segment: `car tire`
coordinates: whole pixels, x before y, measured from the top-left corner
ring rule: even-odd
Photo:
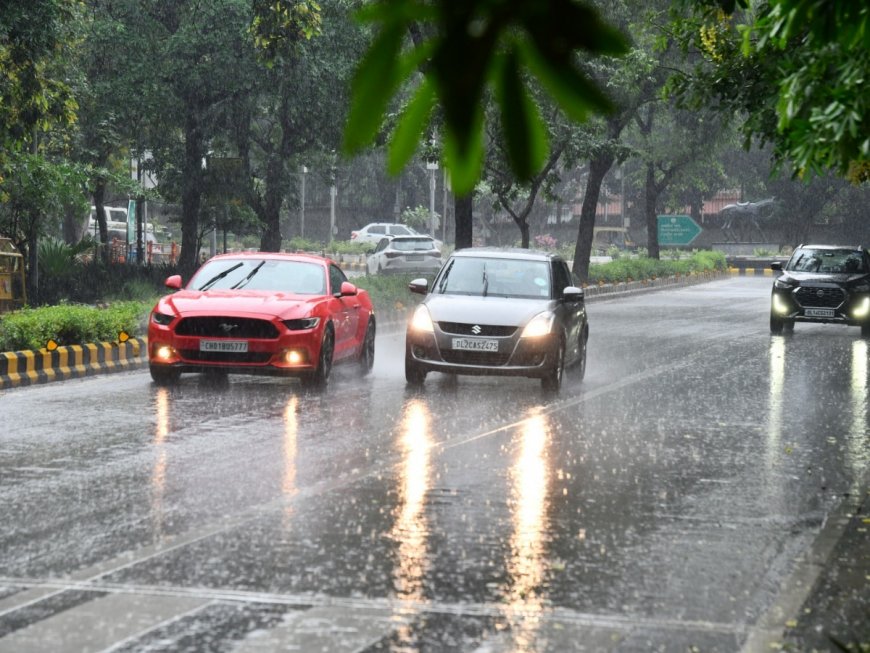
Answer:
[[[331,325],[328,324],[325,328],[318,358],[318,365],[315,371],[301,379],[303,386],[310,388],[322,388],[326,386],[331,372],[334,352],[334,334]]]
[[[367,376],[371,371],[374,363],[376,326],[374,317],[370,315],[361,349],[359,361],[359,371],[361,376]]]
[[[405,377],[408,384],[412,386],[422,386],[425,380],[427,373],[422,367],[415,363],[409,352],[406,352],[405,363]]]
[[[771,313],[770,318],[770,332],[773,334],[780,334],[783,332],[784,324],[784,320]]]
[[[572,375],[577,381],[581,380],[585,377],[587,353],[588,329],[584,328],[581,336],[579,345],[580,351],[578,358],[572,368]]]
[[[173,385],[180,379],[180,373],[177,369],[161,366],[152,366],[149,367],[150,374],[152,379],[155,384],[161,387],[165,387]]]
[[[541,379],[542,388],[547,391],[552,392],[558,392],[561,388],[564,372],[565,349],[564,342],[560,339],[558,346],[553,355],[550,368],[546,374]]]

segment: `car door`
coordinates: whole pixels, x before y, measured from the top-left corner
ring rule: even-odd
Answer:
[[[383,252],[390,243],[390,238],[386,237],[381,239],[372,255],[367,260],[367,272],[371,275],[380,271],[383,266]]]
[[[358,295],[341,297],[340,292],[342,283],[348,280],[345,274],[338,266],[331,264],[329,269],[330,287],[333,297],[330,301],[335,331],[335,359],[340,359],[352,354],[357,349],[358,345],[356,341],[359,325],[361,305]]]
[[[564,289],[569,286],[573,285],[570,271],[565,261],[557,259],[552,262],[553,284],[554,297],[560,302],[557,311],[566,331],[566,356],[568,361],[573,361],[579,356],[580,352],[581,335],[586,319],[585,303],[581,301],[566,302],[562,300]]]

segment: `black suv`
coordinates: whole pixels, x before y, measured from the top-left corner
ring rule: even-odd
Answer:
[[[801,245],[794,252],[785,266],[778,262],[771,263],[771,270],[783,272],[774,282],[772,291],[770,321],[770,331],[775,334],[781,333],[784,328],[791,329],[796,321],[809,322],[837,323],[861,327],[862,336],[870,336],[870,254],[862,247],[819,245]]]

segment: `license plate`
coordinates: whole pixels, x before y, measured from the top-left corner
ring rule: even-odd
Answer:
[[[810,317],[832,318],[835,317],[835,313],[834,309],[820,308],[806,308],[804,311],[805,316]]]
[[[215,352],[244,353],[248,351],[248,341],[213,340],[200,340],[200,351]]]
[[[498,352],[498,341],[489,339],[456,338],[452,338],[452,348],[455,350],[481,351],[490,352]]]

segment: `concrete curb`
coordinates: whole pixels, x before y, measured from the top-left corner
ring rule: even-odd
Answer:
[[[62,346],[52,351],[46,349],[0,353],[0,389],[41,384],[57,380],[63,380],[139,368],[147,364],[147,350],[144,339],[132,338],[123,343],[111,343],[107,342],[81,345]]]

